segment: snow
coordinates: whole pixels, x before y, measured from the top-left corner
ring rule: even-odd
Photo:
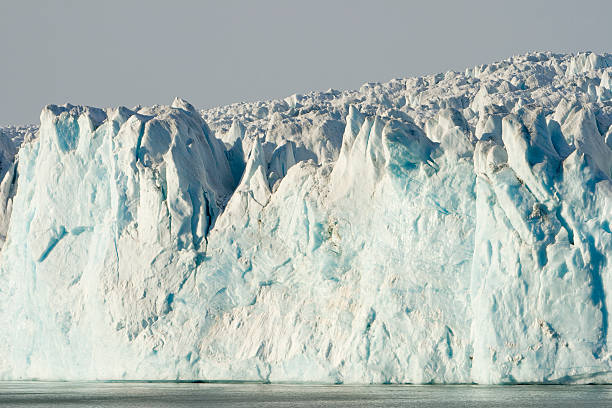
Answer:
[[[0,256],[0,327],[11,328],[0,332],[0,379],[171,379],[400,383],[612,382],[610,318],[612,274],[612,95],[612,55],[533,53],[457,72],[365,84],[359,90],[314,92],[274,101],[237,104],[201,111],[179,98],[169,106],[103,109],[66,105],[45,107],[39,128],[1,129],[0,231],[5,238]]]

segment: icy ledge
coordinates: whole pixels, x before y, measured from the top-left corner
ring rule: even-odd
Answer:
[[[290,97],[284,100],[233,105],[200,112],[179,98],[169,107],[99,109],[66,105],[45,107],[37,137],[1,137],[0,232],[6,235],[0,263],[0,379],[177,379],[405,383],[612,382],[610,339],[612,271],[612,102],[612,55],[534,53],[464,71],[364,85],[359,91],[328,91]]]

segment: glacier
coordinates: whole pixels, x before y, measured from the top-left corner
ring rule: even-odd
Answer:
[[[370,383],[604,383],[612,381],[612,231],[612,54],[535,52],[456,72],[365,84],[359,90],[314,92],[287,98],[198,110],[179,97],[169,106],[101,108],[68,105],[44,107],[38,127],[0,128],[0,379],[79,380],[235,380],[275,382]]]

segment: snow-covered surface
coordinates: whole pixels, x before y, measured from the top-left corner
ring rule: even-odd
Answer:
[[[365,84],[359,90],[316,92],[275,101],[237,104],[198,112],[185,101],[136,110],[46,106],[37,137],[1,137],[3,179],[0,191],[6,235],[0,261],[0,377],[6,379],[174,379],[359,382],[612,382],[611,328],[612,289],[612,55],[534,53],[459,72]],[[16,169],[9,164],[20,144]]]

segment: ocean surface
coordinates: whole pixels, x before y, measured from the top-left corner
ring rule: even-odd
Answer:
[[[175,408],[194,407],[402,407],[612,407],[612,386],[584,385],[532,385],[500,386],[432,385],[424,386],[380,385],[368,386],[346,385],[279,385],[239,383],[228,384],[151,382],[147,383],[122,382],[118,383],[88,382],[83,383],[65,382],[0,382],[0,407],[171,407]]]

